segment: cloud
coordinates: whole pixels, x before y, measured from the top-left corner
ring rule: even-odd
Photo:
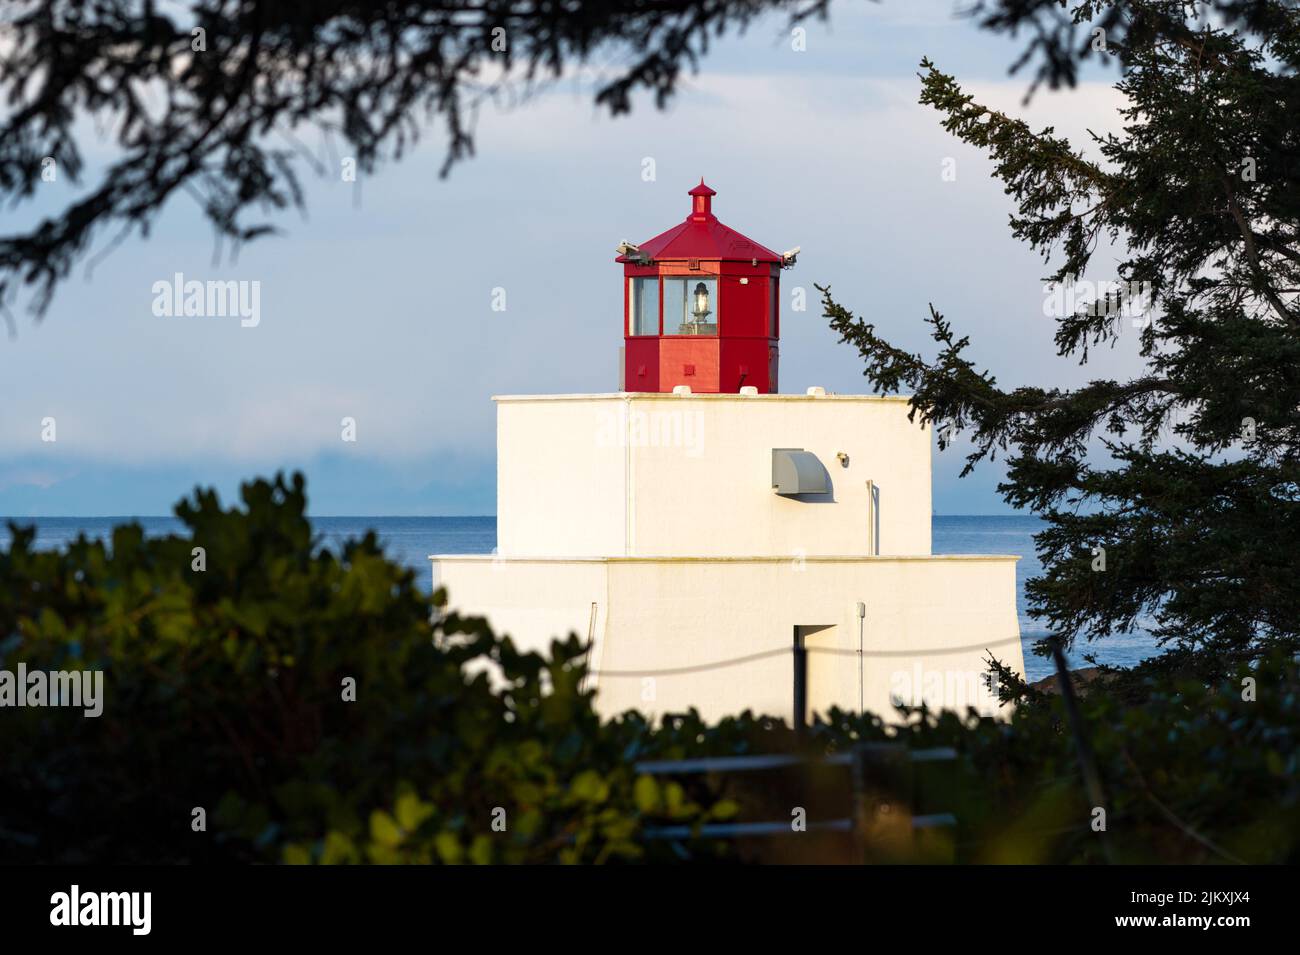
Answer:
[[[42,490],[47,490],[54,487],[66,479],[66,475],[47,470],[42,470],[18,467],[0,470],[0,492],[16,488],[34,488]]]
[[[688,208],[685,193],[702,175],[720,192],[714,207],[723,220],[770,247],[803,246],[799,267],[783,274],[783,289],[805,288],[810,306],[783,322],[782,379],[788,392],[816,383],[841,392],[864,391],[860,359],[833,337],[820,317],[813,282],[833,284],[837,297],[906,347],[931,348],[921,320],[932,302],[974,338],[972,352],[1007,384],[1038,381],[1048,367],[1056,384],[1096,374],[1055,358],[1052,322],[1042,314],[1041,261],[1007,234],[1009,203],[986,158],[946,135],[935,112],[917,105],[918,82],[909,69],[868,77],[818,67],[765,72],[753,67],[775,55],[765,34],[746,69],[727,69],[729,52],[689,83],[670,109],[612,119],[593,108],[589,95],[559,86],[514,111],[485,110],[478,127],[478,156],[440,181],[442,142],[435,129],[407,160],[361,182],[359,206],[350,183],[308,177],[308,217],[282,217],[285,236],[254,242],[236,260],[214,264],[212,236],[191,206],[173,205],[148,241],[130,240],[99,266],[92,281],[71,280],[42,324],[23,326],[16,341],[0,343],[6,378],[6,414],[0,422],[0,456],[41,455],[40,460],[161,468],[197,461],[246,470],[326,455],[399,469],[454,454],[490,466],[495,447],[493,394],[615,390],[623,282],[612,248],[620,239],[643,240],[681,220]],[[1023,107],[1024,82],[984,78],[967,85],[980,100],[1072,136],[1114,128],[1118,95],[1102,83],[1039,96]],[[151,315],[152,284],[179,271],[192,278],[261,281],[262,322],[247,330],[235,319],[163,319]],[[48,414],[58,418],[58,444],[42,445],[38,422]],[[1124,348],[1098,358],[1102,368],[1122,368],[1133,356]],[[342,417],[357,418],[358,442],[340,441]],[[944,157],[957,158],[957,182],[939,178]],[[494,289],[505,289],[507,309],[492,311]],[[656,179],[641,178],[645,158],[654,159]],[[459,491],[438,485],[450,510]]]

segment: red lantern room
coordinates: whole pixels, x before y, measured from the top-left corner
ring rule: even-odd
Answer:
[[[625,266],[625,323],[624,390],[630,392],[669,392],[681,384],[698,393],[738,393],[742,387],[754,386],[760,394],[778,391],[779,273],[783,265],[792,265],[798,249],[780,255],[721,223],[712,213],[711,200],[717,193],[702,182],[689,192],[693,207],[684,222],[639,245],[621,244],[617,261]]]

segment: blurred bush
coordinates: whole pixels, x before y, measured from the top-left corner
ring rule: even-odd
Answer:
[[[796,744],[783,722],[746,713],[709,726],[691,712],[651,723],[635,712],[603,720],[583,684],[586,650],[574,636],[553,642],[547,655],[521,651],[478,620],[446,612],[443,594],[424,594],[411,571],[387,559],[373,533],[331,552],[311,532],[302,477],[245,484],[241,506],[223,510],[214,493],[201,491],[176,507],[187,534],[149,539],[135,523],[118,526],[107,543],[82,538],[61,550],[34,550],[34,531],[11,525],[11,544],[0,556],[0,670],[102,670],[106,701],[98,719],[63,707],[0,708],[0,860],[11,863],[193,863],[216,862],[420,863],[577,862],[737,859],[746,853],[725,840],[646,840],[645,826],[729,821],[762,805],[761,779],[637,776],[638,759],[787,751]],[[1082,703],[1110,802],[1106,837],[1119,861],[1284,861],[1296,857],[1300,684],[1293,661],[1283,658],[1257,666],[1255,700],[1246,701],[1237,677],[1217,686],[1154,679],[1141,702],[1120,701],[1095,690]],[[905,709],[890,727],[880,718],[834,712],[814,726],[809,745],[822,752],[892,735],[912,746],[954,745],[962,760],[924,796],[958,815],[953,854],[958,861],[1102,861],[1105,857],[1078,779],[1074,752],[1057,701],[1020,687],[1020,705],[1010,722]]]

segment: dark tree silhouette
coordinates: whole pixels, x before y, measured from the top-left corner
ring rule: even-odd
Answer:
[[[525,0],[448,3],[426,0],[386,3],[349,0],[199,0],[187,6],[128,0],[34,0],[8,4],[0,19],[0,88],[7,112],[0,124],[0,197],[17,203],[32,197],[52,159],[59,174],[77,182],[86,165],[79,138],[89,121],[112,134],[116,156],[85,195],[25,233],[0,237],[0,307],[13,302],[20,285],[33,286],[33,312],[44,312],[55,289],[101,230],[147,233],[159,210],[179,190],[195,198],[221,239],[239,244],[275,230],[267,221],[249,222],[249,214],[303,205],[299,167],[314,162],[294,133],[313,126],[344,146],[361,174],[409,150],[429,118],[441,119],[448,143],[442,174],[473,152],[474,112],[497,95],[528,93],[572,66],[605,58],[617,64],[595,94],[596,103],[616,115],[630,110],[635,92],[648,91],[660,107],[669,99],[684,68],[696,69],[712,38],[744,28],[774,10],[796,22],[824,14],[827,0],[613,0],[599,3],[541,3]]]
[[[318,164],[295,135],[304,128],[317,128],[346,150],[361,175],[404,154],[431,119],[441,120],[448,144],[442,174],[473,152],[475,111],[498,95],[530,91],[577,65],[608,61],[609,77],[596,88],[595,103],[615,115],[629,111],[636,92],[647,91],[661,108],[672,95],[683,69],[697,69],[713,38],[744,29],[773,12],[794,23],[826,15],[829,0],[613,0],[555,3],[515,0],[469,2],[334,0],[205,0],[160,4],[147,0],[13,0],[0,11],[0,198],[16,205],[32,198],[49,167],[78,184],[86,165],[79,139],[90,124],[110,133],[115,147],[103,173],[59,214],[15,234],[0,235],[0,312],[12,323],[8,308],[27,285],[33,314],[44,313],[58,284],[106,230],[114,243],[135,231],[146,235],[160,210],[178,190],[193,197],[222,241],[238,244],[276,230],[265,215],[304,203],[298,168]],[[970,11],[989,30],[1032,34],[1021,63],[1040,58],[1039,80],[1073,83],[1076,62],[1091,55],[1090,36],[1051,0],[983,0]],[[1094,3],[1118,46],[1128,31],[1148,33],[1180,27],[1182,18],[1153,9],[1131,19],[1120,4]],[[1265,29],[1272,25],[1274,3],[1210,0],[1221,16]],[[1140,6],[1182,8],[1181,3]]]
[[[965,11],[986,30],[1019,36],[1023,31],[1029,38],[1022,54],[1011,67],[1013,73],[1030,64],[1036,68],[1032,89],[1045,82],[1052,88],[1076,84],[1079,66],[1090,59],[1108,60],[1103,51],[1123,65],[1130,64],[1129,53],[1160,41],[1184,45],[1195,43],[1195,23],[1211,24],[1262,37],[1287,29],[1289,19],[1288,10],[1296,5],[1290,0],[1141,0],[1088,0],[1071,4],[1061,0],[977,0]],[[1097,30],[1105,32],[1105,51],[1098,49]]]
[[[973,443],[966,470],[1003,450],[1010,456],[1007,477],[999,489],[1009,504],[1044,514],[1049,524],[1035,539],[1046,572],[1026,585],[1032,612],[1068,641],[1123,632],[1148,613],[1172,653],[1160,665],[1186,664],[1212,676],[1273,647],[1300,648],[1300,126],[1300,14],[1290,2],[1252,5],[1272,28],[1264,34],[1199,24],[1192,4],[1183,25],[1130,35],[1120,58],[1123,133],[1094,138],[1101,161],[1090,160],[1065,140],[980,105],[950,77],[923,61],[921,102],[941,112],[945,130],[988,153],[1015,206],[1011,232],[1054,264],[1049,281],[1085,278],[1099,239],[1115,240],[1123,250],[1114,295],[1085,297],[1057,317],[1057,352],[1082,362],[1132,324],[1146,368],[1131,381],[1095,380],[1078,389],[1027,385],[1005,388],[966,355],[970,341],[932,307],[929,319],[939,350],[934,360],[895,347],[823,289],[826,314],[836,332],[860,351],[877,391],[912,390],[913,413],[938,426],[942,447],[949,429],[965,431]],[[1128,16],[1164,16],[1181,4],[1125,3]],[[1076,14],[1092,14],[1099,4],[1076,4]]]

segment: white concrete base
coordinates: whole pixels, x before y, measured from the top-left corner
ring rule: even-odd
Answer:
[[[931,430],[909,419],[906,399],[874,396],[606,394],[601,395],[498,396],[498,549],[503,555],[538,557],[641,557],[786,555],[925,555],[931,552]],[[793,447],[814,453],[825,469],[830,491],[797,499],[773,493],[772,450]]]
[[[982,683],[989,654],[1023,674],[1023,660],[1015,605],[1015,556],[538,558],[486,556],[433,556],[434,585],[447,587],[450,607],[462,613],[481,615],[523,648],[545,650],[553,638],[573,633],[592,642],[591,661],[599,711],[608,715],[632,709],[655,715],[695,708],[710,720],[748,710],[791,720],[794,628],[809,634],[809,709],[824,713],[833,706],[893,716],[893,699],[940,708],[996,713],[999,707]]]
[[[617,394],[498,397],[498,556],[433,556],[435,585],[447,586],[451,608],[484,617],[525,648],[545,650],[552,639],[574,633],[590,642],[598,709],[608,715],[633,708],[652,715],[695,708],[711,720],[746,710],[791,719],[795,628],[810,648],[808,702],[813,711],[865,709],[889,718],[894,698],[935,708],[997,710],[982,681],[988,653],[1024,673],[1015,603],[1015,557],[930,556],[931,434],[909,418],[905,398],[827,395],[818,390],[806,395]],[[773,449],[802,449],[817,458],[826,487],[817,493],[778,495],[773,487]]]

